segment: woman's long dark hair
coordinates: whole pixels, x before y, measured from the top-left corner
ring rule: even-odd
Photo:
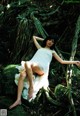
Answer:
[[[45,47],[46,45],[47,40],[54,40],[54,44],[49,48],[51,49],[55,49],[55,45],[58,39],[58,36],[56,35],[50,35],[46,37],[43,42],[42,47]]]

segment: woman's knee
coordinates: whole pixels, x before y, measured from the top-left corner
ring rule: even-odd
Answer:
[[[24,71],[20,73],[20,79],[24,80],[26,76],[26,72]]]
[[[28,60],[25,64],[25,68],[29,70],[31,70],[31,65],[29,61]]]

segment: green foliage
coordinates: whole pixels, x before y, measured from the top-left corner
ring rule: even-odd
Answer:
[[[49,91],[46,91],[42,88],[37,95],[37,97],[31,104],[24,100],[23,99],[22,106],[18,106],[14,109],[15,113],[14,113],[11,111],[8,112],[10,116],[12,112],[12,116],[13,115],[18,113],[17,110],[21,109],[22,113],[23,112],[22,116],[25,113],[26,115],[26,112],[31,114],[30,110],[31,112],[32,110],[32,115],[36,114],[35,115],[37,116],[36,113],[33,113],[37,110],[39,115],[40,112],[43,116],[43,113],[46,114],[46,111],[51,111],[47,113],[52,114],[58,113],[58,115],[61,114],[65,115],[66,113],[70,114],[71,110],[68,112],[68,109],[70,106],[68,98],[69,91],[68,91],[67,87],[61,84],[58,85],[53,88],[55,88],[54,91],[53,91],[49,89],[47,90]],[[14,101],[15,100],[14,97],[16,98],[17,88],[14,83],[14,78],[16,73],[18,73],[18,70],[16,68],[17,65],[11,64],[13,65],[8,65],[1,70],[0,76],[1,92],[1,96],[3,95],[12,96],[12,98],[6,98],[6,97],[4,98],[0,97],[1,98],[0,103],[1,104],[2,104],[3,109],[5,106],[5,108],[11,105]],[[78,86],[79,88],[80,82],[80,78],[78,77],[73,77],[73,84],[72,84],[73,86],[71,91],[75,102],[76,108],[79,107],[80,96],[80,92]],[[42,104],[45,104],[45,107],[44,109],[42,106]],[[49,110],[46,106],[49,106],[50,109]],[[25,111],[23,109],[22,111],[23,108],[27,110]],[[54,81],[57,77],[57,75],[55,79],[54,77]],[[77,70],[76,68],[75,70]]]
[[[43,35],[41,36],[45,39],[48,34],[47,33],[44,29],[40,21],[35,17],[34,16],[32,12],[31,17],[32,19],[33,17],[34,23],[38,33],[41,35]]]
[[[64,2],[69,3],[80,3],[80,0],[64,0]]]
[[[1,41],[2,39],[1,45],[2,47],[2,43],[7,45],[4,45],[2,49],[1,46],[0,48],[0,52],[1,60],[3,59],[2,64],[6,62],[11,63],[21,63],[19,62],[23,59],[29,59],[28,57],[29,56],[30,58],[35,50],[34,48],[33,50],[32,39],[31,41],[33,34],[37,35],[41,35],[45,38],[47,34],[47,33],[45,30],[49,31],[47,32],[52,34],[55,33],[59,33],[64,36],[64,34],[62,34],[68,24],[68,23],[67,22],[65,23],[66,20],[64,19],[68,19],[65,17],[68,16],[68,14],[64,13],[66,12],[66,7],[64,10],[63,0],[54,1],[50,0],[51,1],[45,0],[47,1],[25,0],[19,0],[15,1],[15,0],[13,1],[3,1],[5,2],[3,6],[3,4],[0,4],[0,23]],[[68,28],[67,29],[66,35],[64,38],[68,37],[67,34],[68,33],[70,33],[70,29]],[[72,22],[72,20],[68,20],[72,23],[70,23],[69,22],[69,27],[71,26],[70,24],[74,24]],[[71,13],[69,15],[70,17],[72,17],[75,16]],[[78,12],[77,13],[74,19],[76,20],[76,19]],[[66,26],[62,24],[66,23],[67,25]],[[48,27],[51,28],[52,26],[52,29],[48,29]],[[73,11],[74,11],[73,7],[71,12]],[[8,54],[6,59],[6,55],[4,54]],[[62,30],[61,27],[62,25],[63,25]],[[5,47],[4,46],[6,46],[6,50],[5,51]],[[63,7],[60,6],[62,6],[63,4]],[[74,20],[73,22],[75,22]],[[70,35],[72,35],[71,33]],[[70,38],[72,38],[71,36]],[[3,49],[3,53],[2,50]],[[33,17],[35,18],[32,18]],[[60,42],[61,44],[61,41]],[[28,56],[27,55],[28,53]],[[70,15],[71,14],[71,16]]]
[[[58,100],[63,102],[64,100],[64,102],[68,101],[68,90],[66,86],[59,84],[55,87],[54,93],[56,97]]]
[[[2,93],[0,94],[5,95],[16,95],[16,89],[17,91],[16,86],[14,82],[15,74],[19,72],[18,71],[16,68],[17,65],[9,65],[7,66],[3,69],[3,70],[1,74],[2,74],[2,78],[0,78],[1,79],[1,83]]]
[[[74,66],[73,69],[73,74],[74,76],[79,77],[80,77],[80,68],[76,66]],[[75,74],[76,74],[77,75],[75,75]]]

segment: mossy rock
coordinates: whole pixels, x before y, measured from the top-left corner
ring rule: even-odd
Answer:
[[[61,101],[65,101],[68,100],[68,90],[66,86],[59,84],[55,87],[54,93],[57,99],[57,100]]]
[[[2,73],[2,77],[0,78],[1,82],[2,94],[3,95],[15,95],[16,93],[17,88],[16,90],[17,87],[14,82],[16,72],[17,74],[18,72],[18,71],[16,67],[18,65],[14,65],[10,64],[12,65],[7,65],[7,66],[3,68]]]

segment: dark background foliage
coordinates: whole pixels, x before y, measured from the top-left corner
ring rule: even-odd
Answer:
[[[20,28],[21,29],[20,33],[22,33],[22,37],[24,33],[26,33],[28,34],[25,34],[26,37],[25,42],[26,40],[26,44],[22,45],[26,47],[24,49],[23,47],[20,53],[19,58],[19,59],[15,62],[19,64],[24,54],[26,54],[26,57],[28,57],[26,53],[27,52],[31,50],[33,42],[31,42],[32,36],[32,35],[36,33],[37,34],[35,26],[34,28],[34,23],[30,16],[31,13],[35,11],[39,12],[37,13],[35,13],[35,17],[37,17],[41,22],[44,28],[48,34],[56,34],[59,36],[60,40],[58,43],[58,46],[61,51],[66,52],[71,52],[71,46],[72,40],[74,36],[76,23],[77,19],[79,15],[80,9],[80,5],[71,3],[72,4],[67,4],[64,2],[61,6],[62,1],[57,2],[53,1],[53,3],[51,0],[49,1],[28,1],[24,0],[24,1],[4,1],[3,6],[1,3],[2,10],[1,8],[0,23],[0,57],[0,63],[3,64],[12,62],[13,64],[12,60],[13,60],[15,56],[14,54],[16,54],[15,51],[18,52],[15,48],[19,42],[19,40],[17,44],[16,41],[16,39],[18,35],[18,28]],[[19,26],[21,19],[22,19],[25,18],[28,20],[28,29],[26,29],[26,27],[25,26],[23,30]],[[77,55],[79,56],[80,38],[78,39],[78,44]],[[6,6],[9,3],[11,3],[10,6],[11,4],[10,8],[6,8]],[[58,8],[56,7],[60,7],[58,11],[54,11]],[[20,2],[20,5],[18,5],[19,3]],[[27,30],[24,32],[22,31]],[[40,33],[39,35],[41,36]],[[50,7],[51,5],[51,9]],[[19,17],[20,16],[22,17]],[[28,33],[27,32],[28,30]],[[30,53],[31,55],[31,52]]]

